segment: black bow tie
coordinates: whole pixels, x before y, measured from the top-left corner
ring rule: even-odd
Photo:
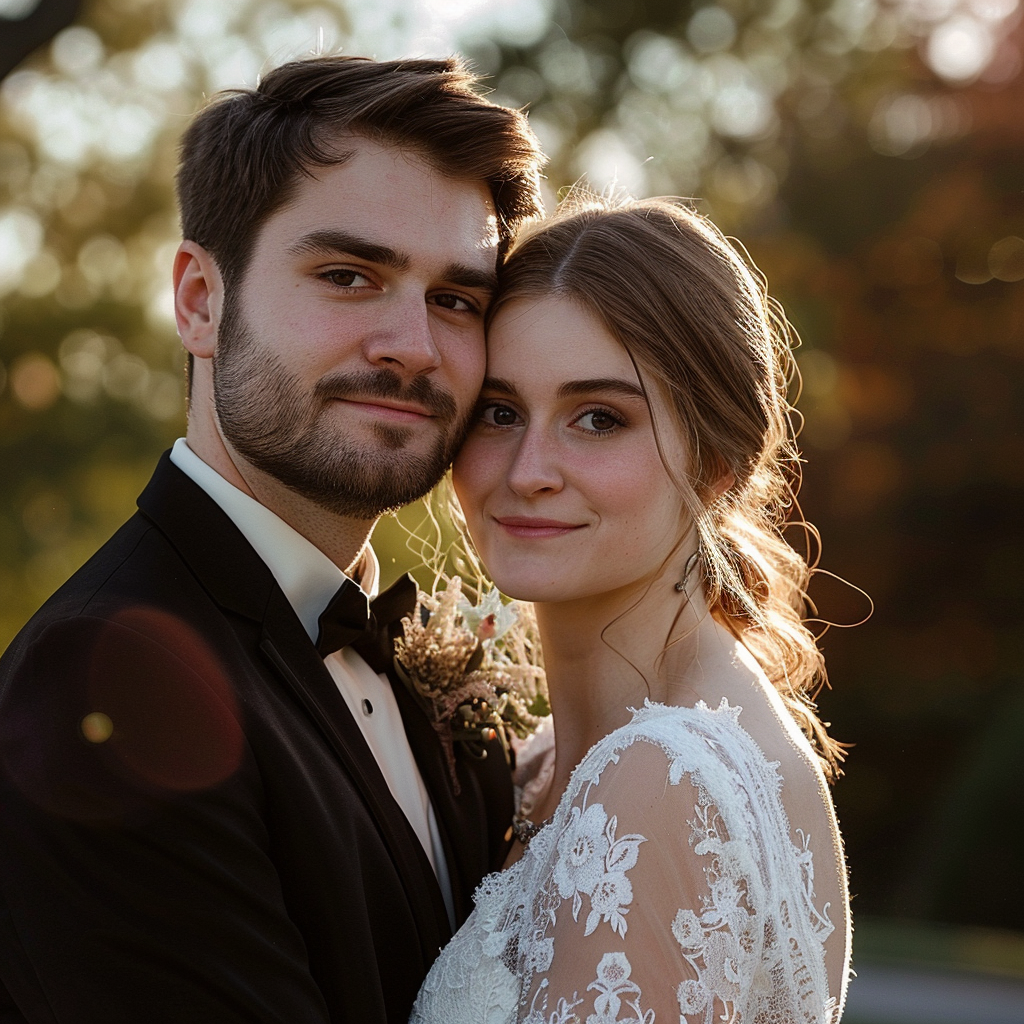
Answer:
[[[412,614],[416,604],[417,586],[411,575],[406,574],[371,602],[352,579],[346,579],[319,618],[319,632],[315,647],[323,658],[347,646],[352,646],[378,672],[388,671],[392,664],[394,640],[399,631],[401,619]]]

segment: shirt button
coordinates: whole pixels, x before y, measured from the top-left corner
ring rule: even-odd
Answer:
[[[373,707],[371,702],[367,699],[362,699],[362,708],[364,715],[369,716],[373,715]]]

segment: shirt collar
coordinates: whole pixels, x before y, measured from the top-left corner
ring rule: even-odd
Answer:
[[[170,460],[209,495],[236,526],[268,567],[290,603],[311,640],[315,643],[319,632],[319,617],[346,577],[344,573],[320,550],[269,509],[230,483],[192,451],[183,438],[179,438],[172,448]],[[379,565],[371,546],[365,545],[359,569],[359,585],[369,598],[375,597],[378,589]]]

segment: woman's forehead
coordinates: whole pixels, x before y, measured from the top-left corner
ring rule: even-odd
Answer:
[[[520,375],[557,375],[560,379],[614,375],[639,383],[637,373],[628,352],[597,316],[580,303],[561,294],[515,298],[505,303],[495,316],[488,331],[488,373],[500,366],[504,377],[508,371]]]

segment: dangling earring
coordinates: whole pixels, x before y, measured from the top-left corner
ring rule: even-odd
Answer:
[[[685,592],[688,581],[700,557],[700,547],[689,556],[685,564],[683,575],[680,581],[675,583],[674,588],[679,593]]]

